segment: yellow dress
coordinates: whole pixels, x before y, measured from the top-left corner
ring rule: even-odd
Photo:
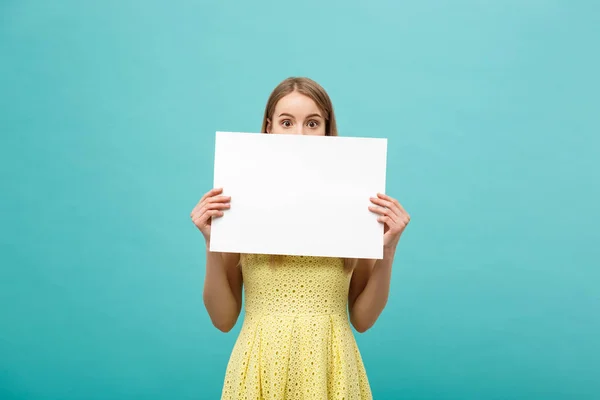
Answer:
[[[373,398],[363,363],[348,319],[347,302],[351,273],[345,272],[342,259],[333,258],[285,256],[275,265],[270,264],[270,255],[241,255],[241,265],[245,289],[245,319],[229,360],[222,392],[222,400],[237,399],[267,400],[318,399],[360,400]]]

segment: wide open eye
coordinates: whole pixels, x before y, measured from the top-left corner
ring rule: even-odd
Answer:
[[[320,125],[319,121],[315,120],[310,120],[307,124],[309,127],[310,128],[314,129],[320,126]]]
[[[291,121],[288,119],[284,120],[283,120],[279,123],[283,126],[287,128],[287,127],[291,127],[292,125]]]

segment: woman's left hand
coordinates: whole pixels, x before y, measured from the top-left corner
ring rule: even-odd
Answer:
[[[399,202],[395,199],[384,194],[378,194],[377,197],[373,197],[369,200],[375,205],[370,206],[369,210],[379,215],[378,220],[379,222],[384,223],[384,248],[395,249],[403,232],[410,221],[410,217]]]

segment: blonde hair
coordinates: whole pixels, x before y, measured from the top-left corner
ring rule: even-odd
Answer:
[[[268,124],[272,119],[276,106],[280,99],[293,92],[297,92],[306,96],[312,99],[323,114],[325,121],[325,136],[338,136],[337,126],[333,106],[330,98],[324,88],[312,79],[304,77],[289,77],[278,84],[269,96],[265,109],[261,129],[261,133],[267,133],[267,128]],[[357,263],[358,259],[353,259],[343,258],[345,271],[349,272],[353,270]],[[271,255],[271,264],[274,265],[282,260],[283,256]]]

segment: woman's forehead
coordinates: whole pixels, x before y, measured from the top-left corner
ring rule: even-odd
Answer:
[[[316,114],[322,116],[322,112],[317,105],[314,100],[307,96],[297,92],[293,92],[281,98],[276,105],[275,110],[275,116],[278,117],[282,114],[293,114],[291,115],[299,114],[303,115]]]

